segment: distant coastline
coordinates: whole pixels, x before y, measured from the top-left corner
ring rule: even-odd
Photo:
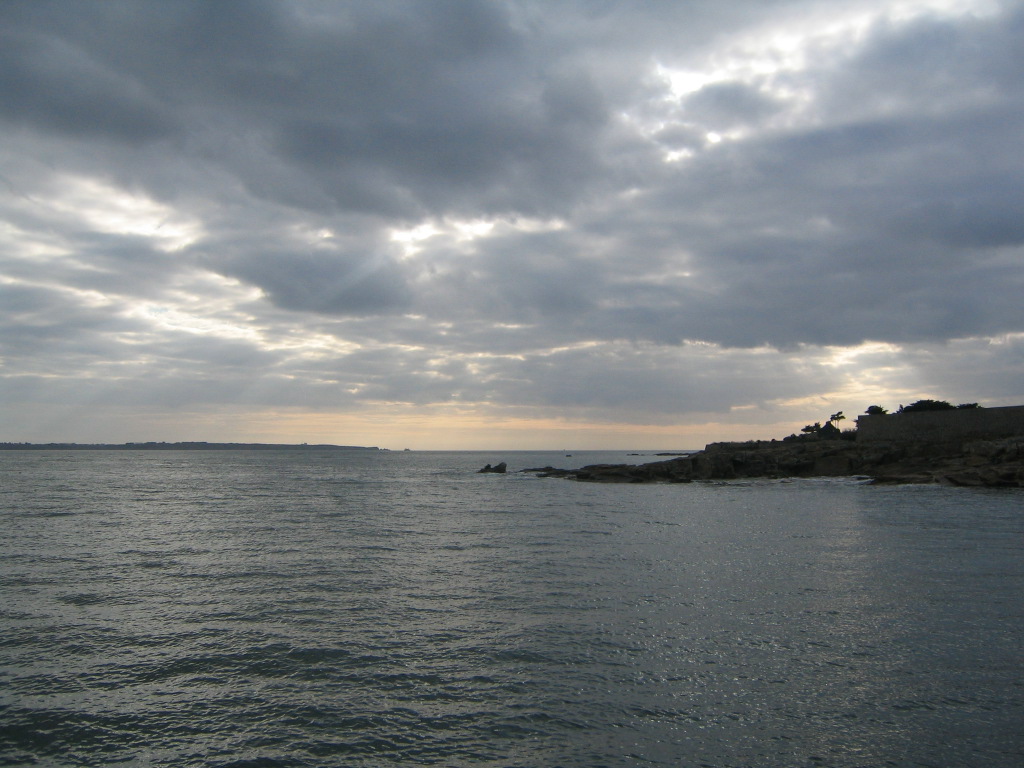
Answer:
[[[340,451],[380,451],[378,447],[321,444],[276,444],[254,443],[224,443],[195,441],[197,442],[132,442],[120,444],[84,443],[14,443],[8,442],[0,443],[0,450],[119,450],[123,451],[182,450],[192,451],[199,450],[213,451],[234,450],[317,450]]]

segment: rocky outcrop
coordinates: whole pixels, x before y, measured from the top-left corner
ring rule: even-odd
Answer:
[[[507,466],[506,462],[502,462],[493,466],[489,463],[477,472],[479,473],[507,473]]]
[[[958,443],[911,442],[875,442],[864,444],[842,440],[792,440],[710,444],[703,451],[662,461],[638,465],[593,465],[573,470],[548,467],[523,470],[544,477],[561,477],[590,482],[684,482],[749,478],[819,477],[860,476],[878,483],[938,483],[967,486],[1024,487],[1024,440],[1023,436],[999,440]]]

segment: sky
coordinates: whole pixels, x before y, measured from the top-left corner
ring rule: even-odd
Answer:
[[[1024,404],[1024,5],[998,0],[656,0],[642,3],[601,0],[436,0],[415,2],[6,0],[0,4],[0,442],[234,441],[342,444],[421,449],[697,448],[716,440],[781,438],[842,409],[850,425],[872,403],[891,409],[924,398],[997,406]]]

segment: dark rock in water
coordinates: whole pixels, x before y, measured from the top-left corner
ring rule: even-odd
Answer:
[[[502,462],[494,466],[488,463],[487,465],[478,471],[478,473],[507,473],[507,466],[505,462]]]
[[[758,441],[710,444],[702,451],[668,460],[638,465],[593,465],[571,470],[548,467],[525,470],[541,477],[560,477],[590,482],[623,483],[715,481],[748,478],[824,477],[863,477],[877,483],[936,483],[965,486],[1006,487],[1024,487],[1024,436],[999,440],[945,443],[893,441],[864,443],[832,440]]]

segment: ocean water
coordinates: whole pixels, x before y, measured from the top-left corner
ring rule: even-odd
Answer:
[[[653,460],[619,453],[234,452],[0,452],[0,764],[23,766],[573,766],[910,766],[1019,768],[1024,758],[1024,492],[926,487],[876,487],[846,479],[675,485],[592,485],[519,474],[479,475],[478,467],[504,460],[514,470],[528,466]]]

